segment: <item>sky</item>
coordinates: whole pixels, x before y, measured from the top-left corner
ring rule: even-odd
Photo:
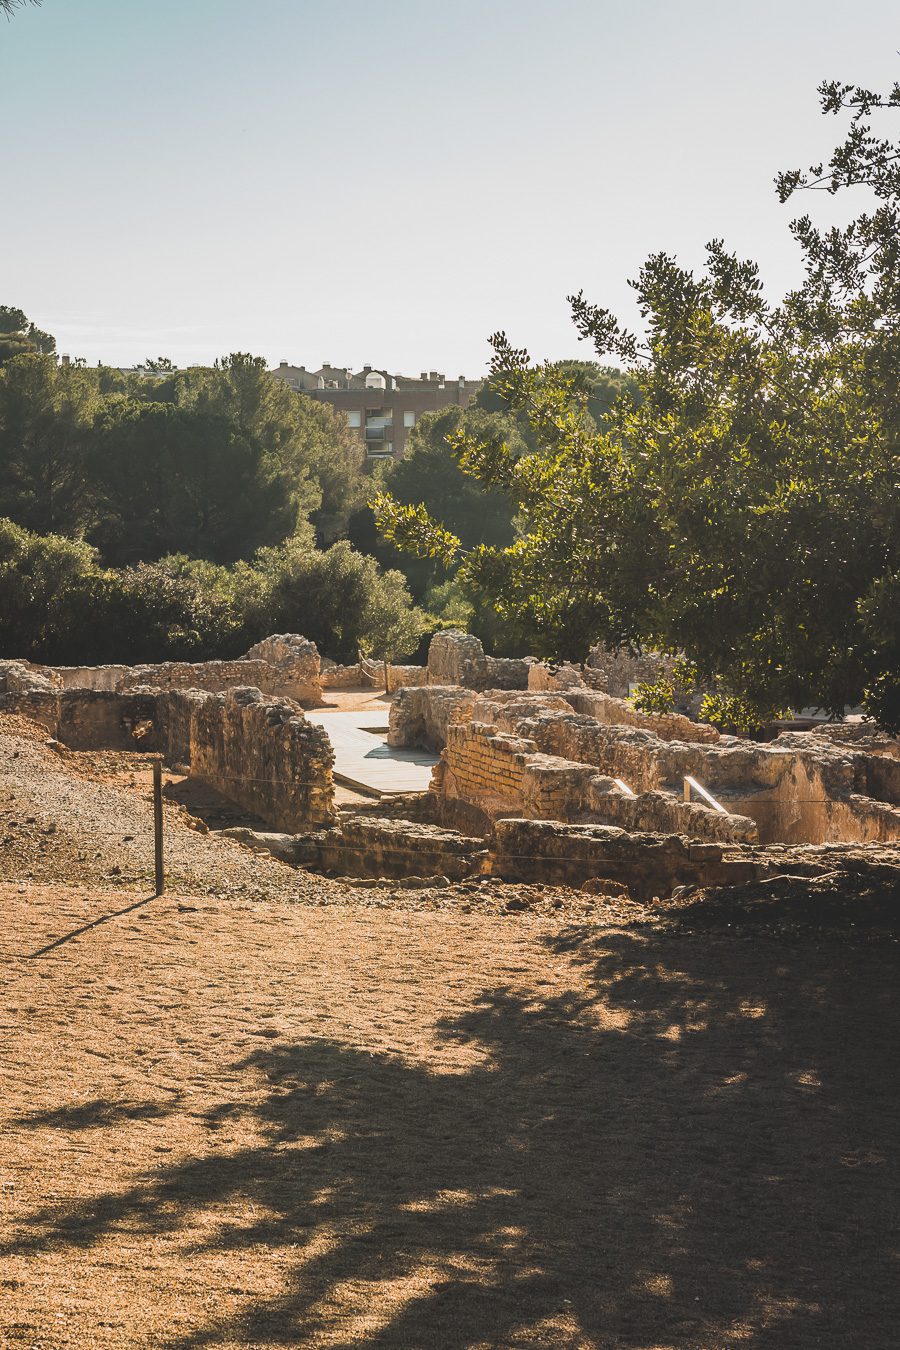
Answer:
[[[125,366],[162,354],[185,366],[238,349],[315,368],[323,363],[480,376],[490,356],[488,336],[500,327],[537,359],[593,355],[573,330],[566,295],[579,290],[632,325],[638,322],[630,279],[650,253],[661,249],[696,267],[713,237],[758,260],[774,298],[799,279],[799,259],[787,226],[798,205],[779,206],[771,185],[776,171],[821,159],[841,137],[841,123],[820,114],[815,87],[827,77],[884,89],[900,77],[900,7],[895,0],[520,0],[45,0],[0,23],[0,184],[0,303],[18,305],[70,355]],[[836,202],[816,196],[816,214],[835,210]]]

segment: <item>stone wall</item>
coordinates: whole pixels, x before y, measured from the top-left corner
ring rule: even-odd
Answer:
[[[104,665],[92,667],[81,667],[59,666],[46,668],[51,679],[63,689],[85,689],[110,692],[117,691],[129,678],[132,668],[124,665]]]
[[[574,665],[567,663],[557,666],[535,660],[529,667],[527,689],[534,692],[553,692],[586,687],[582,672]]]
[[[268,698],[255,688],[238,688],[219,694],[198,690],[137,690],[128,692],[42,687],[34,680],[35,687],[1,693],[0,706],[43,724],[50,735],[74,750],[101,749],[160,753],[169,765],[186,766],[191,777],[203,779],[220,793],[279,829],[295,830],[333,821],[333,752],[326,732],[306,719],[298,703]]]
[[[320,673],[320,684],[322,689],[334,689],[359,688],[366,684],[360,664],[356,663],[352,665],[341,665],[329,660],[323,660]]]
[[[326,732],[306,719],[298,705],[287,700],[269,700],[256,688],[237,688],[199,700],[192,709],[190,732],[190,776],[204,780],[228,797],[280,830],[297,830],[308,825],[329,822],[334,818],[332,770],[334,755]]]
[[[430,643],[428,657],[428,683],[438,685],[458,685],[474,690],[497,689],[527,689],[532,658],[516,659],[486,657],[480,640],[472,635],[456,630],[447,630],[435,634]]]
[[[481,837],[464,835],[432,825],[402,819],[367,816],[350,816],[342,820],[339,827],[295,840],[292,855],[294,861],[350,877],[424,877],[443,876],[451,880],[458,880],[484,869],[489,855],[488,847]]]
[[[195,688],[217,693],[232,687],[252,686],[271,696],[291,699],[307,707],[321,706],[320,659],[316,645],[297,634],[270,636],[256,645],[243,657],[232,660],[217,660],[197,663],[172,661],[138,666],[110,665],[91,667],[31,667],[29,663],[9,662],[0,664],[28,669],[43,676],[52,687],[67,690],[88,690],[119,693],[146,687],[167,690]]]
[[[675,740],[713,744],[720,740],[720,733],[712,725],[696,722],[678,713],[664,714],[647,714],[639,712],[626,700],[598,691],[571,687],[564,692],[568,702],[575,711],[602,723],[637,727],[650,731],[662,740]]]
[[[399,747],[413,746],[439,751],[443,749],[447,738],[447,728],[452,718],[470,713],[475,701],[475,693],[457,686],[441,686],[432,685],[425,687],[407,687],[400,690],[390,707],[387,744]]]
[[[468,720],[451,723],[447,729],[447,743],[433,776],[432,788],[449,807],[445,819],[460,819],[459,804],[475,808],[491,822],[510,815],[559,821],[591,820],[620,825],[632,831],[672,831],[700,839],[745,842],[755,840],[757,832],[753,820],[736,812],[720,813],[702,803],[686,803],[670,792],[631,790],[612,775],[599,773],[595,764],[546,752],[538,741],[520,733],[530,724],[522,722],[518,736],[491,724]]]
[[[557,707],[537,710],[534,703],[492,694],[477,699],[471,716],[495,720],[503,729],[532,738],[541,752],[592,765],[610,777],[622,779],[635,793],[662,792],[681,797],[685,776],[691,776],[712,792],[729,813],[754,819],[763,842],[802,843],[888,841],[900,838],[900,783],[895,782],[892,761],[825,742],[808,733],[787,733],[767,745],[719,735],[712,743],[668,741],[642,728],[603,724],[588,716],[561,713]]]
[[[491,870],[505,880],[581,885],[595,877],[625,884],[636,899],[645,900],[669,896],[676,886],[735,885],[754,879],[757,871],[753,859],[738,855],[729,858],[721,846],[711,843],[692,843],[680,837],[654,834],[630,834],[612,826],[562,824],[544,820],[508,819],[497,822]]]
[[[604,691],[617,698],[628,698],[631,685],[639,683],[651,683],[664,676],[671,676],[677,658],[654,653],[632,654],[625,651],[614,651],[599,643],[589,654],[586,663],[586,672],[594,676],[588,681],[595,687],[602,685]]]
[[[389,665],[387,672],[387,692],[392,693],[404,688],[411,688],[425,686],[428,682],[428,668],[416,665]]]
[[[749,840],[757,833],[761,841],[793,844],[900,841],[900,759],[893,756],[894,740],[860,733],[844,742],[814,733],[786,733],[768,745],[730,737],[682,717],[637,714],[629,704],[596,691],[574,688],[564,692],[496,691],[474,694],[459,687],[432,686],[400,693],[392,708],[390,744],[446,748],[433,785],[443,803],[441,818],[467,827],[511,814],[573,821],[593,820],[619,824],[628,829],[678,831],[702,839]],[[684,803],[684,778],[693,777],[716,798],[725,810],[717,812],[699,799]]]

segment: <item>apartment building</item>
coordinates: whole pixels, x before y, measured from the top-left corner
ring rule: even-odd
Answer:
[[[294,389],[329,404],[346,417],[348,426],[357,431],[365,446],[367,459],[402,458],[409,434],[421,414],[453,406],[467,407],[481,385],[481,381],[471,381],[462,376],[449,381],[437,371],[423,372],[416,379],[366,365],[356,374],[351,369],[334,367],[327,361],[314,371],[283,361],[270,373]]]

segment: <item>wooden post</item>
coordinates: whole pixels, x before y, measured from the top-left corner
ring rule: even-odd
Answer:
[[[165,887],[163,857],[163,814],[161,760],[158,758],[153,761],[153,798],[154,820],[155,864],[155,896],[161,896],[164,892]]]

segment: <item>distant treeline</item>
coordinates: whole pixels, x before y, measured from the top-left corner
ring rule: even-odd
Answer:
[[[268,376],[264,360],[237,352],[210,367],[163,373],[151,380],[109,369],[57,364],[55,357],[27,350],[0,365],[0,514],[38,533],[83,538],[98,548],[104,563],[119,566],[154,560],[173,552],[228,563],[288,539],[303,522],[311,520],[323,542],[343,532],[350,513],[364,501],[360,443],[331,408],[296,394]]]

